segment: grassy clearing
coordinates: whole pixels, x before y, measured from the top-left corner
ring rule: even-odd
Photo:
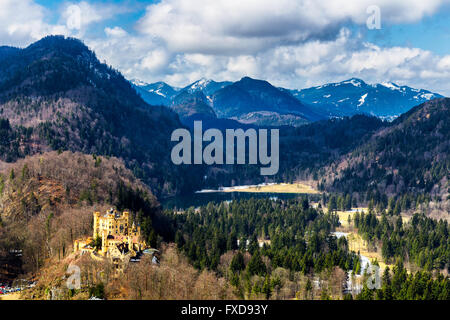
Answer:
[[[365,256],[371,260],[377,259],[376,260],[378,261],[381,271],[382,271],[388,266],[392,269],[393,265],[388,265],[384,262],[380,252],[380,247],[376,252],[372,251],[369,251],[367,244],[367,242],[359,235],[357,233],[351,232],[347,237],[349,245],[349,249],[355,252],[359,252],[361,255]]]
[[[242,192],[265,193],[291,193],[314,194],[319,194],[320,192],[309,185],[305,183],[299,182],[291,184],[284,183],[269,185],[254,186],[250,186],[246,188],[228,188],[223,191],[227,192]]]
[[[353,222],[353,216],[354,216],[356,212],[359,211],[360,213],[364,211],[366,213],[368,212],[368,208],[360,207],[359,208],[355,208],[352,210],[356,210],[358,211],[341,211],[337,211],[341,225],[343,228],[347,228],[350,227],[348,223],[348,217],[351,216]]]
[[[352,220],[357,211],[367,213],[369,208],[362,207],[354,208],[355,211],[337,211],[341,225],[338,229],[338,231],[347,232],[348,234],[347,238],[349,244],[349,248],[351,251],[358,252],[362,255],[372,260],[376,259],[378,262],[382,272],[388,265],[392,269],[393,266],[386,264],[383,260],[381,253],[381,248],[379,248],[375,251],[370,250],[367,243],[356,231],[353,227],[353,224],[349,225],[348,221],[348,217],[351,216]],[[405,223],[405,217],[402,217]]]

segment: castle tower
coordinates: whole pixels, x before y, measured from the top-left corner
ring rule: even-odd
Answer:
[[[126,220],[128,223],[130,219],[129,211],[128,213],[128,211],[124,211],[122,215]]]
[[[106,256],[107,250],[107,237],[106,232],[102,232],[102,250],[101,248],[102,255]]]
[[[100,216],[100,212],[94,212],[94,216],[93,229],[94,229],[93,236],[94,239],[98,237],[99,230]]]
[[[133,245],[132,237],[130,236],[128,236],[128,249],[129,251],[133,251],[134,250]]]
[[[134,220],[130,229],[129,236],[134,236],[135,228]]]
[[[124,211],[122,215],[123,218],[125,223],[124,231],[125,235],[129,235],[130,234],[129,230],[130,222],[131,218],[130,220],[130,215],[128,211]]]

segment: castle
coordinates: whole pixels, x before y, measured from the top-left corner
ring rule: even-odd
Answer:
[[[130,214],[126,211],[121,214],[112,208],[103,215],[99,212],[94,212],[93,237],[82,240],[76,240],[74,243],[74,252],[88,253],[95,257],[102,257],[111,259],[117,271],[123,271],[124,266],[126,266],[130,260],[137,257],[146,247],[146,242],[141,240],[141,233],[140,226],[136,226],[133,221],[130,225],[131,219]],[[97,250],[95,247],[95,239],[101,239],[101,248]]]

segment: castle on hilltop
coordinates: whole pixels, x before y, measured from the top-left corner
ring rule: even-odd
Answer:
[[[110,258],[118,271],[123,271],[124,266],[129,262],[135,260],[143,252],[146,247],[146,242],[141,240],[141,231],[140,226],[136,226],[134,222],[130,223],[131,221],[130,213],[126,211],[121,214],[112,208],[103,215],[99,212],[94,212],[93,237],[74,241],[74,252],[88,253],[94,256],[101,257]],[[101,239],[101,248],[95,247],[96,239]]]

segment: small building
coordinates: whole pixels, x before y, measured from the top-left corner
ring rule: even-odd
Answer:
[[[89,254],[93,252],[94,251],[94,247],[92,246],[93,242],[93,238],[90,237],[86,239],[75,240],[74,243],[74,252],[81,252],[82,254],[89,253]]]

